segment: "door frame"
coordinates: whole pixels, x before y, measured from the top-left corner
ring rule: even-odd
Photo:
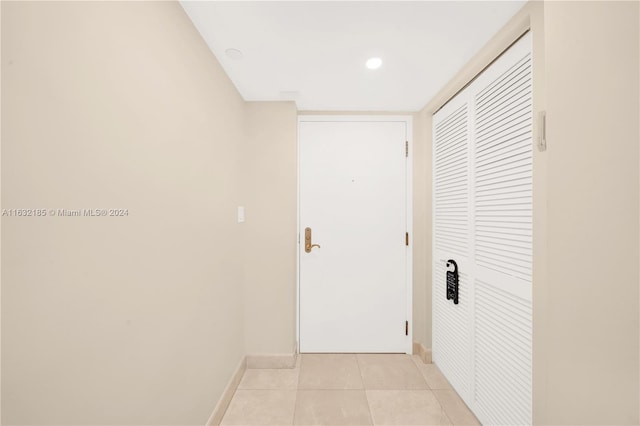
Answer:
[[[409,334],[406,338],[405,346],[407,354],[413,355],[413,240],[413,115],[360,115],[356,114],[326,115],[309,115],[299,114],[297,122],[297,229],[296,276],[296,353],[299,353],[300,331],[300,246],[301,242],[300,231],[300,126],[301,122],[398,122],[405,123],[408,146],[407,164],[405,172],[406,192],[406,224],[409,237],[409,244],[407,248],[406,267],[406,313],[409,326]]]

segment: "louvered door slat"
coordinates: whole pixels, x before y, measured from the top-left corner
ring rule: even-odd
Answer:
[[[528,137],[531,131],[529,122],[523,119],[523,122],[513,126],[501,132],[492,134],[490,139],[476,139],[476,155],[478,160],[482,160],[485,156],[497,151],[500,153],[507,152],[506,149],[522,139]]]
[[[496,96],[491,96],[491,94],[500,94],[509,88],[514,80],[516,81],[525,75],[529,76],[530,72],[529,70],[531,65],[529,58],[527,60],[518,62],[513,65],[505,72],[477,93],[478,106],[481,108]]]
[[[467,252],[466,240],[468,233],[468,224],[466,219],[468,214],[468,171],[467,108],[466,103],[451,113],[448,117],[437,123],[435,127],[434,188],[435,199],[434,206],[435,215],[434,219],[436,230],[446,226],[448,230],[436,231],[435,247],[458,256],[466,256]]]

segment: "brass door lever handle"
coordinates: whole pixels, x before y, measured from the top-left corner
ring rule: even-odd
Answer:
[[[312,232],[310,227],[306,227],[308,228],[305,228],[305,251],[306,253],[310,253],[312,251],[313,247],[317,247],[320,248],[322,247],[318,244],[312,244]]]

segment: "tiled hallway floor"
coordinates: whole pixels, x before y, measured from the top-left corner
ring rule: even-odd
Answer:
[[[222,421],[222,425],[457,425],[475,425],[479,423],[434,364],[425,364],[416,356],[392,354],[304,354],[299,356],[296,368],[275,370],[265,369],[250,369],[246,371]]]

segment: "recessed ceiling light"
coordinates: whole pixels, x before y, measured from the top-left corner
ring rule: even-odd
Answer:
[[[371,57],[373,58],[368,59],[366,63],[366,67],[369,69],[375,69],[379,68],[382,64],[382,60],[380,58],[376,57]]]
[[[239,60],[243,58],[243,53],[239,50],[234,48],[230,48],[225,50],[225,55],[226,53],[227,57],[233,60]]]

